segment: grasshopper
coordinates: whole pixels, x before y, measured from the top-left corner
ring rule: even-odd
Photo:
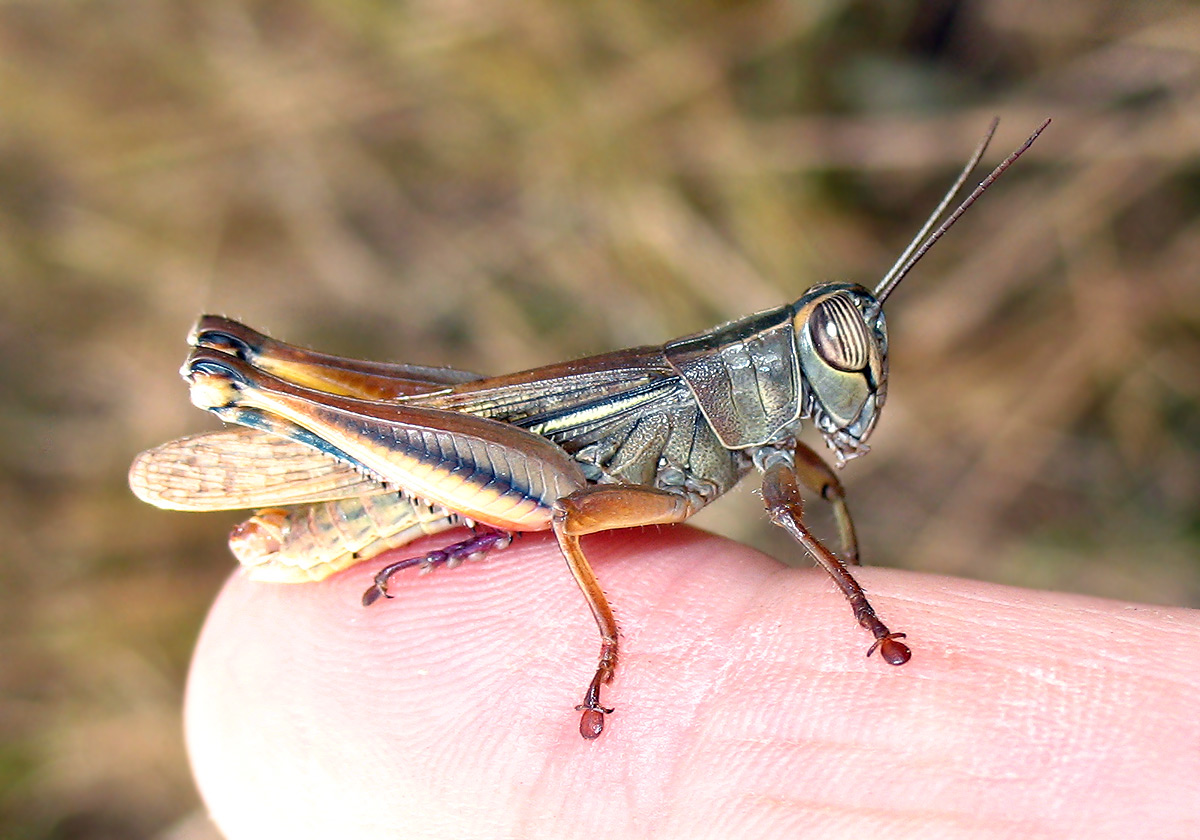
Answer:
[[[191,351],[182,369],[193,403],[235,426],[174,441],[138,455],[129,478],[137,496],[160,507],[185,510],[262,509],[230,535],[231,549],[255,579],[285,582],[315,581],[423,536],[467,525],[472,536],[436,551],[384,565],[363,597],[365,606],[388,594],[390,578],[402,568],[452,566],[508,544],[514,532],[552,530],[596,621],[602,641],[597,667],[578,707],[582,737],[598,738],[612,709],[601,704],[601,688],[612,681],[618,661],[618,623],[581,548],[581,536],[611,529],[682,522],[757,469],[769,518],[795,538],[843,591],[858,623],[875,637],[869,649],[894,666],[908,662],[911,650],[881,621],[848,567],[859,563],[858,543],[842,486],[831,466],[798,438],[802,421],[813,422],[840,466],[863,453],[887,395],[887,336],[881,304],[933,244],[1048,125],[1048,119],[932,232],[979,162],[997,126],[995,121],[934,213],[874,291],[845,281],[814,284],[797,301],[657,346],[633,348],[492,378],[452,369],[353,360],[293,347],[221,316],[203,316],[190,333]],[[841,545],[840,558],[815,537],[803,521],[801,484],[831,504]]]

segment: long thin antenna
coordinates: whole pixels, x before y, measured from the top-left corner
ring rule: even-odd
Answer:
[[[874,291],[877,305],[881,305],[886,298],[919,261],[996,179],[1030,147],[1050,123],[1051,119],[1046,119],[1025,141],[1022,145],[995,168],[932,234],[922,240],[957,195],[982,157],[998,126],[999,118],[994,118],[988,130],[951,189],[947,192],[939,205]]]

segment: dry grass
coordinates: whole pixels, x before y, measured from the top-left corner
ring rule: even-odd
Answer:
[[[869,561],[1163,603],[1200,605],[1200,222],[1200,14],[1194,5],[1083,0],[1040,6],[1005,0],[925,5],[924,16],[863,3],[570,3],[176,2],[75,3],[29,0],[0,7],[0,433],[0,522],[5,528],[0,601],[0,835],[27,838],[204,837],[179,740],[178,706],[191,643],[207,603],[229,568],[221,518],[166,514],[138,505],[124,487],[124,470],[136,450],[210,425],[191,408],[176,374],[190,320],[204,310],[236,315],[283,338],[338,352],[499,372],[684,334],[793,297],[813,281],[846,277],[872,284],[908,239],[995,112],[1004,118],[993,161],[1048,114],[1056,121],[1043,140],[950,235],[891,301],[892,394],[871,455],[846,473]],[[786,556],[797,553],[768,530],[749,492],[704,513],[706,524]]]

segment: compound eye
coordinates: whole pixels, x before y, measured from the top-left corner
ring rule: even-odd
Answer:
[[[816,351],[825,362],[836,369],[849,372],[862,370],[867,367],[870,355],[870,335],[866,324],[857,308],[847,295],[836,294],[817,304],[809,320],[810,335]]]

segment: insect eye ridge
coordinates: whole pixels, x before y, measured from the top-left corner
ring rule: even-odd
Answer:
[[[847,295],[837,294],[819,302],[814,309],[808,324],[813,345],[822,360],[837,370],[851,372],[863,370],[869,365],[871,336],[867,325],[857,307]]]

